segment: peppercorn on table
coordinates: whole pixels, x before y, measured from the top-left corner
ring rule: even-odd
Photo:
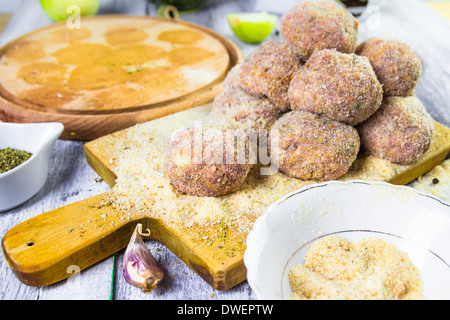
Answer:
[[[0,271],[3,281],[2,299],[184,299],[254,299],[253,294],[245,280],[227,290],[223,291],[213,288],[184,263],[175,254],[159,241],[151,240],[146,242],[157,259],[163,265],[165,273],[163,281],[151,294],[143,294],[139,289],[129,286],[122,277],[121,270],[123,251],[108,247],[109,238],[105,237],[99,247],[106,257],[99,262],[87,261],[90,266],[86,269],[70,259],[60,266],[67,279],[51,285],[39,288],[23,285],[13,274],[3,259],[0,263]],[[376,25],[376,16],[361,22],[361,39],[373,35],[389,35],[405,39],[417,50],[423,60],[425,73],[416,91],[416,95],[421,98],[425,106],[436,121],[448,127],[450,123],[448,108],[450,81],[445,75],[448,67],[443,64],[449,44],[442,40],[450,37],[450,30],[439,16],[419,2],[407,1],[400,2],[381,10],[383,24]],[[110,204],[103,196],[111,191],[109,184],[113,183],[111,172],[96,172],[87,164],[83,148],[85,143],[59,140],[56,145],[52,159],[49,180],[39,194],[23,205],[2,214],[0,218],[2,222],[2,237],[16,225],[33,217],[38,217],[43,213],[76,203],[81,203],[85,212],[95,212],[99,214],[96,227],[102,228],[99,220],[113,218]],[[227,35],[240,46],[245,56],[257,46],[248,46],[238,41],[227,28],[223,15],[227,8],[226,4],[208,7],[206,12],[199,12],[185,18],[204,22],[208,26]],[[93,221],[80,222],[80,210],[72,211],[71,216],[77,224],[77,228],[70,227],[63,230],[71,236],[71,243],[75,244],[90,237],[88,222],[92,226]],[[219,245],[223,238],[230,240],[233,235],[220,224],[208,235],[197,235],[205,240],[205,246]],[[116,228],[120,223],[130,236],[135,224],[131,224],[131,215],[120,216]],[[217,249],[236,259],[242,247]],[[34,225],[24,228],[29,236],[33,235]],[[158,238],[158,225],[153,225],[153,237]],[[255,9],[243,4],[242,11],[251,11]],[[119,246],[125,247],[129,240],[124,238]],[[409,12],[402,11],[402,5],[408,5]],[[94,142],[86,144],[87,148],[92,147]],[[432,32],[437,28],[441,29],[439,33]],[[278,40],[278,35],[274,33],[272,37]],[[27,15],[24,7],[21,13]],[[104,138],[103,142],[107,142],[109,138]],[[441,181],[446,180],[436,176]]]

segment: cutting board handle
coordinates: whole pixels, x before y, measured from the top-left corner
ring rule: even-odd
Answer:
[[[127,246],[137,222],[143,223],[144,228],[148,219],[140,219],[134,216],[128,216],[124,213],[118,213],[113,206],[104,202],[108,195],[104,193],[36,216],[17,225],[7,232],[2,240],[2,247],[5,258],[11,268],[20,281],[31,286],[45,286],[67,278],[72,275],[74,270],[81,270],[111,255]],[[118,214],[122,215],[118,219]]]

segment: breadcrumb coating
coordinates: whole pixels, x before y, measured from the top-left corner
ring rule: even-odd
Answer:
[[[358,30],[359,24],[355,17],[345,9],[338,6],[334,3],[329,1],[303,1],[293,7],[286,13],[282,17],[280,23],[280,30],[284,40],[301,59],[305,61],[315,52],[325,49],[335,49],[341,52],[348,53],[353,53],[357,46],[358,38]]]
[[[382,87],[375,74],[367,58],[358,56],[354,54],[346,54],[330,49],[324,49],[313,54],[310,58],[294,75],[288,93],[292,110],[303,110],[318,114],[322,114],[328,118],[355,126],[368,118],[380,107],[383,96]]]
[[[239,87],[239,70],[242,63],[242,62],[237,64],[229,71],[222,84],[223,86],[223,91],[233,87]]]
[[[190,195],[201,196],[220,196],[237,190],[244,182],[251,167],[248,160],[248,138],[242,130],[235,131],[234,128],[223,123],[204,122],[199,125],[194,125],[177,132],[170,143],[167,153],[164,166],[164,173],[169,178],[172,185],[177,190]],[[228,134],[236,134],[237,139],[228,140]]]
[[[290,110],[288,95],[287,94],[292,77],[296,70],[300,67],[301,63],[299,59],[291,50],[287,45],[277,41],[270,41],[262,44],[247,57],[243,62],[239,71],[239,85],[244,88],[250,93],[257,96],[267,98],[284,113]]]
[[[219,93],[214,100],[211,115],[212,119],[226,120],[235,127],[245,130],[250,129],[260,130],[258,129],[267,129],[271,127],[281,114],[280,110],[266,98],[253,96],[240,87],[231,87]]]
[[[357,157],[360,146],[360,142],[358,132],[354,127],[317,115],[304,111],[291,111],[280,117],[272,128],[279,131],[279,144],[271,144],[271,154],[275,163],[278,163],[279,170],[289,176],[304,180],[315,180],[324,181],[336,179],[347,172]]]
[[[408,96],[413,95],[413,91],[417,84],[422,73],[422,63],[420,58],[412,49],[409,45],[402,41],[395,39],[384,37],[373,37],[361,43],[356,50],[357,54],[368,58],[379,80],[383,86],[385,96]]]
[[[315,242],[307,252],[304,265],[300,264],[291,268],[289,272],[289,280],[293,294],[291,300],[420,300],[424,299],[422,281],[418,270],[411,261],[406,252],[401,251],[393,245],[381,239],[373,238],[362,239],[354,242],[335,236],[327,236]]]
[[[358,131],[360,135],[362,148],[368,151],[376,157],[388,160],[395,163],[409,163],[417,160],[429,149],[432,139],[434,131],[434,122],[420,101],[417,97],[412,96],[410,97],[388,97],[383,101],[382,105],[376,113],[366,121],[358,126]]]

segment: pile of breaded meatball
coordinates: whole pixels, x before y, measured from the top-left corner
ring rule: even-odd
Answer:
[[[419,159],[430,147],[434,129],[434,122],[418,98],[413,94],[422,72],[422,61],[405,42],[389,38],[370,38],[358,45],[358,21],[345,9],[330,1],[302,1],[283,15],[280,22],[280,30],[284,41],[270,41],[263,43],[239,64],[230,71],[225,80],[223,91],[215,98],[207,128],[214,128],[214,133],[204,133],[203,148],[214,154],[221,154],[216,150],[231,149],[230,153],[236,152],[234,143],[224,144],[222,137],[227,130],[238,128],[244,131],[265,129],[271,132],[278,132],[278,142],[270,145],[270,156],[275,159],[280,172],[290,177],[305,180],[327,181],[339,178],[347,172],[361,151],[395,163],[410,163]],[[165,173],[175,188],[184,193],[199,196],[218,196],[235,191],[242,185],[252,165],[248,162],[230,163],[224,161],[194,163],[195,154],[193,144],[194,129],[190,126],[176,135],[170,144],[165,165]]]

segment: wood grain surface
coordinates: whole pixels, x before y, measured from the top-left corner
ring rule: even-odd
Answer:
[[[123,250],[79,272],[74,268],[69,269],[67,280],[43,287],[34,287],[25,285],[16,278],[4,258],[0,259],[0,275],[1,281],[0,300],[46,300],[59,299],[74,300],[78,299],[91,300],[105,299],[132,300],[162,300],[171,299],[184,301],[193,299],[208,300],[246,300],[255,298],[251,288],[246,281],[226,291],[214,290],[161,242],[147,239],[146,244],[164,268],[165,276],[157,289],[150,294],[143,294],[141,290],[126,283],[121,273]],[[447,40],[450,36],[450,23],[420,1],[410,0],[399,0],[382,7],[380,11],[375,11],[365,20],[360,20],[361,31],[360,38],[364,39],[372,35],[385,35],[400,38],[411,44],[420,54],[425,64],[426,69],[416,93],[435,120],[450,127],[448,104],[450,100],[449,64],[445,63],[447,59],[450,44]],[[50,162],[49,178],[41,191],[34,197],[22,205],[1,214],[0,233],[2,237],[11,229],[22,222],[46,212],[90,198],[96,195],[109,192],[110,186],[99,178],[97,173],[87,163],[83,147],[85,142],[70,140],[57,140]],[[277,3],[270,1],[243,1],[239,0],[221,1],[207,1],[200,12],[181,16],[183,20],[206,26],[224,35],[234,42],[246,56],[257,46],[245,44],[235,37],[229,28],[225,13],[261,10],[269,10],[281,15],[290,5],[283,3]],[[39,1],[24,1],[12,18],[1,38],[0,43],[4,44],[26,33],[52,23],[39,7]],[[145,12],[145,1],[102,0],[101,14],[117,13],[137,15]],[[279,34],[274,32],[269,39],[280,40]],[[156,9],[149,13],[156,16]],[[373,23],[382,20],[379,25]],[[442,178],[438,174],[434,178]],[[441,183],[446,179],[440,179]]]
[[[83,27],[79,29],[68,29],[64,23],[55,24],[32,32],[9,43],[0,50],[0,118],[9,122],[61,122],[66,126],[61,139],[90,140],[135,124],[210,102],[221,89],[221,83],[227,73],[242,57],[239,49],[224,37],[206,28],[182,21],[159,18],[114,15],[83,19]]]
[[[258,170],[252,170],[244,186],[234,193],[220,197],[220,205],[211,197],[198,197],[180,194],[170,186],[170,182],[162,176],[165,152],[173,131],[192,125],[195,121],[208,120],[211,105],[205,105],[131,127],[84,144],[88,164],[112,187],[112,191],[44,213],[24,222],[13,228],[3,237],[2,246],[7,261],[18,278],[27,285],[44,286],[64,279],[68,276],[67,268],[73,264],[83,269],[113,254],[126,246],[137,223],[141,223],[151,231],[151,238],[163,243],[214,289],[226,290],[246,280],[246,271],[243,261],[247,231],[240,231],[241,223],[251,224],[272,203],[287,193],[316,182],[290,178],[278,172],[270,176],[261,176]],[[396,184],[406,184],[425,173],[444,160],[450,149],[450,129],[435,122],[435,132],[431,147],[421,159],[409,165],[399,165],[362,153],[348,172],[338,180],[351,180],[384,181]],[[126,210],[112,200],[116,179],[120,178],[119,167],[129,163],[136,183],[139,187],[139,174],[144,171],[146,188],[138,191],[150,194],[143,211],[136,203]],[[215,214],[224,217],[230,216],[226,208],[238,211],[246,207],[250,209],[226,225],[226,238],[223,223],[196,223],[188,224],[182,221],[171,223],[179,220],[175,213],[179,211],[191,221],[201,219],[202,206],[211,207]],[[147,161],[141,163],[136,155],[126,156],[126,150],[134,149],[143,150]],[[189,206],[179,206],[178,201],[188,202]],[[153,193],[160,188],[164,189],[162,194]],[[153,143],[161,148],[149,148]],[[153,166],[157,169],[153,172],[147,169]]]

